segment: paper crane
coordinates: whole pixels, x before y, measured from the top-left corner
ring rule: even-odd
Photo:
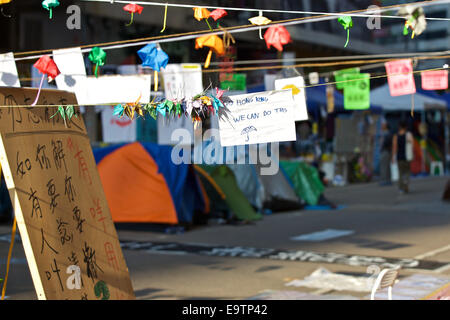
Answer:
[[[143,7],[139,5],[135,4],[128,4],[123,7],[123,10],[128,12],[131,13],[131,18],[130,22],[125,26],[129,26],[133,23],[134,13],[136,13],[141,14],[143,10]]]
[[[52,19],[52,14],[53,8],[54,8],[60,5],[59,1],[57,0],[44,0],[43,2],[42,0],[42,5],[45,9],[49,10],[50,19]]]
[[[208,21],[208,19],[210,16],[210,11],[205,8],[198,7],[194,7],[196,8],[193,8],[194,12],[194,18],[199,21],[200,21],[203,19],[205,20],[210,30],[213,30]]]
[[[155,45],[156,44],[151,43],[142,48],[138,52],[139,56],[143,62],[142,66],[152,68],[154,71],[154,79],[155,77],[154,84],[154,91],[156,92],[158,89],[158,73],[161,69],[166,67],[169,61],[169,57],[160,47]]]
[[[56,78],[60,73],[60,71],[54,61],[47,55],[43,55],[34,65],[34,67],[39,70],[39,72],[43,74],[41,80],[37,96],[32,104],[33,107],[37,104],[40,94],[45,76],[46,75],[48,75],[49,82]]]
[[[274,25],[270,27],[269,27],[267,31],[265,32],[264,37],[268,50],[272,46],[273,46],[279,51],[283,51],[283,45],[285,45],[291,42],[292,41],[289,33],[285,27],[280,25]]]
[[[262,15],[264,13],[261,11],[259,11],[259,16],[254,17],[247,19],[252,23],[250,24],[259,26],[263,25],[266,25],[272,22],[271,20],[267,18]],[[259,36],[262,41],[264,39],[262,35],[262,28],[259,28]]]
[[[352,16],[342,16],[338,18],[338,22],[343,26],[346,31],[347,29],[347,40],[344,46],[345,47],[347,47],[349,40],[350,28],[354,27],[353,26]]]
[[[206,58],[204,67],[207,68],[209,67],[213,51],[218,55],[224,55],[225,51],[224,44],[222,39],[215,35],[208,35],[197,38],[196,37],[195,45],[195,49],[197,49],[205,47],[209,47],[210,49],[207,58]]]
[[[215,21],[216,21],[228,15],[227,11],[219,8],[214,10],[210,13],[210,17]],[[218,27],[219,26],[219,22],[217,22]]]
[[[102,49],[99,47],[94,47],[90,52],[89,56],[89,60],[96,65],[95,70],[95,76],[98,77],[98,68],[99,66],[103,66],[105,64],[106,56],[106,52]]]
[[[423,8],[421,7],[406,6],[401,8],[398,12],[398,15],[403,17],[406,19],[403,31],[403,33],[405,36],[409,34],[409,29],[413,30],[412,31],[412,39],[417,35],[421,34],[425,31],[427,24]]]

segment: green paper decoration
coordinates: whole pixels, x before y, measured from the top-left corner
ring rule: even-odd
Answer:
[[[106,52],[102,49],[99,47],[94,47],[90,52],[89,57],[89,59],[92,63],[96,64],[95,73],[95,75],[98,79],[98,68],[99,66],[103,66],[105,64],[106,56]]]
[[[238,74],[240,73],[230,74],[228,73],[223,76],[224,80],[220,81],[220,88],[223,90],[233,90],[244,91],[247,89],[246,84],[246,74]]]
[[[69,105],[64,108],[63,106],[59,106],[57,112],[49,118],[51,119],[57,115],[59,113],[64,121],[65,124],[66,122],[66,118],[69,122],[71,120],[73,116],[77,117],[77,115],[75,113],[75,109],[73,105]]]
[[[344,46],[345,47],[347,47],[349,40],[349,36],[350,28],[354,27],[353,26],[352,16],[342,16],[338,18],[338,22],[343,26],[346,31],[347,29],[347,40]]]
[[[60,5],[59,1],[57,0],[45,0],[43,1],[42,2],[42,7],[47,10],[49,10],[49,18],[52,19],[52,14],[53,8],[54,8]]]
[[[357,74],[346,74],[342,77],[347,81],[344,86],[344,109],[349,110],[365,110],[370,108],[370,74],[366,73],[359,73]]]
[[[360,73],[360,69],[358,68],[349,68],[337,71],[336,71],[333,73],[335,78],[336,86],[337,89],[339,90],[343,90],[345,86],[345,84],[343,81],[345,80],[344,77],[347,74],[358,74]]]

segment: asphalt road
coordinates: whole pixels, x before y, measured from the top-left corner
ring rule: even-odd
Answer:
[[[410,194],[400,195],[394,186],[381,187],[374,183],[327,189],[325,193],[328,199],[345,207],[339,210],[315,211],[300,211],[264,216],[263,220],[247,225],[225,225],[203,226],[181,234],[166,234],[152,231],[148,228],[118,228],[119,239],[126,244],[123,250],[137,299],[247,299],[267,290],[284,290],[330,294],[351,295],[358,298],[365,297],[367,293],[343,291],[336,292],[298,287],[286,287],[287,282],[294,279],[303,279],[319,267],[335,272],[363,276],[367,276],[367,266],[381,261],[406,263],[400,273],[401,277],[416,274],[450,275],[450,203],[443,203],[441,199],[448,178],[432,178],[412,179]],[[8,299],[37,299],[21,243],[15,244],[7,292]],[[292,237],[318,232],[326,229],[345,230],[352,234],[321,241],[291,240]],[[0,274],[4,273],[9,242],[5,241],[10,231],[10,225],[0,225]],[[329,258],[341,254],[339,259]]]

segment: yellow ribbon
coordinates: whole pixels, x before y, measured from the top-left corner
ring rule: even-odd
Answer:
[[[16,229],[17,224],[16,219],[14,216],[14,220],[12,230],[10,247],[9,249],[7,261],[7,267],[4,281],[2,291],[2,295],[1,300],[4,300],[5,296],[6,288],[8,277],[12,252],[15,239]]]
[[[166,3],[164,16],[163,29],[159,32],[162,33],[165,31],[166,27],[167,16],[168,4]]]
[[[158,90],[158,72],[156,71],[154,71],[154,88],[155,94]]]

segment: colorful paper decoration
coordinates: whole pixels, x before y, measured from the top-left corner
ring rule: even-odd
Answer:
[[[123,7],[123,10],[128,12],[131,14],[131,18],[130,22],[125,26],[130,26],[133,22],[135,12],[136,13],[141,14],[143,10],[143,7],[139,5],[135,4],[128,4]]]
[[[270,27],[269,27],[267,31],[265,32],[264,37],[268,50],[272,46],[273,46],[279,51],[283,51],[283,45],[285,45],[291,42],[292,41],[289,33],[285,27],[280,25],[274,25]]]
[[[51,81],[57,77],[60,73],[60,72],[57,66],[53,60],[47,55],[43,55],[34,65],[34,67],[39,70],[39,72],[43,74],[41,80],[37,96],[32,104],[32,107],[36,105],[39,98],[45,76],[46,74],[48,77],[49,81]]]
[[[444,90],[448,89],[448,71],[446,70],[438,70],[434,71],[427,71],[421,72],[422,88],[422,89],[427,90]]]
[[[102,49],[99,47],[94,47],[90,52],[89,56],[89,60],[96,65],[95,70],[95,76],[98,77],[98,67],[104,65],[106,60],[106,52]]]
[[[209,67],[213,51],[218,55],[220,56],[225,54],[225,50],[223,40],[219,37],[216,35],[207,35],[197,38],[196,37],[195,45],[195,49],[197,49],[205,47],[209,47],[210,49],[207,57],[205,63],[204,67],[207,68]]]
[[[263,11],[259,11],[259,16],[254,17],[247,19],[252,23],[250,24],[260,26],[262,25],[266,25],[272,22],[271,20],[263,16]],[[262,35],[262,28],[259,28],[259,36],[262,41],[264,39]]]
[[[167,54],[159,47],[155,44],[151,43],[142,48],[138,52],[139,56],[143,62],[142,66],[152,68],[154,71],[154,91],[156,92],[158,89],[158,72],[160,72],[161,68],[165,68],[169,62],[169,58]]]
[[[64,108],[63,106],[59,106],[57,112],[50,117],[50,119],[57,115],[57,114],[61,114],[60,115],[64,121],[64,122],[67,127],[66,122],[66,118],[68,122],[69,121],[72,121],[71,120],[74,115],[77,119],[77,115],[75,113],[75,109],[73,105],[69,105]]]
[[[364,110],[370,108],[370,74],[366,73],[356,73],[352,74],[345,74],[344,77],[345,81],[347,81],[344,86],[344,109],[353,110]]]
[[[333,73],[335,78],[336,86],[336,88],[340,90],[344,89],[345,85],[345,84],[343,81],[345,80],[344,77],[346,74],[358,74],[360,73],[360,69],[356,67],[354,68],[349,68],[341,70],[336,71]]]
[[[60,5],[59,1],[57,0],[45,0],[41,2],[44,9],[49,10],[49,16],[51,20],[52,18],[52,14],[53,8],[54,8]]]
[[[391,96],[399,96],[403,95],[412,94],[416,92],[416,88],[414,79],[413,74],[413,67],[411,59],[401,59],[403,60],[398,60],[387,62],[385,64],[386,71],[388,76],[388,80]]]
[[[2,4],[6,4],[11,2],[13,0],[0,0],[0,6]]]
[[[411,40],[417,35],[421,34],[425,31],[427,24],[423,8],[421,7],[407,6],[402,8],[398,11],[398,15],[405,18],[405,24],[403,30],[403,35],[409,35],[409,29],[413,30],[412,31]]]
[[[223,18],[223,17],[228,15],[227,11],[223,9],[216,9],[209,13],[211,14],[208,16],[214,19],[214,21],[217,21],[219,19]]]
[[[347,29],[347,40],[344,46],[346,48],[349,42],[349,38],[350,28],[354,27],[353,26],[352,16],[342,16],[338,18],[338,22],[343,26],[346,31]]]
[[[208,19],[210,16],[210,11],[205,8],[198,7],[194,7],[196,8],[193,8],[194,12],[194,18],[199,21],[203,20],[203,18],[206,22],[210,30],[213,30],[208,21]]]

